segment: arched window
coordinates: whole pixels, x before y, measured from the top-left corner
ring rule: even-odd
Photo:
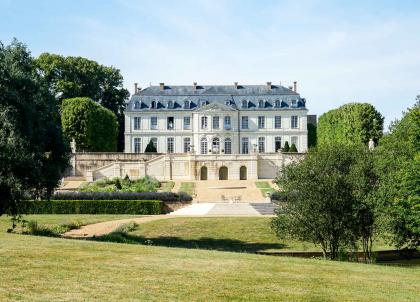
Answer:
[[[247,100],[243,100],[242,103],[242,108],[248,108],[248,104]]]
[[[207,154],[207,150],[208,146],[207,143],[207,139],[203,137],[200,142],[200,154]]]
[[[232,147],[231,149],[232,144],[231,142],[231,138],[226,138],[224,141],[224,153],[227,154],[231,154],[232,152]]]
[[[220,152],[220,139],[216,137],[214,139],[213,137],[212,146],[212,153],[215,154],[219,154]]]
[[[281,101],[279,100],[275,100],[275,106],[276,108],[280,108],[281,106]]]
[[[151,109],[155,109],[156,107],[156,103],[157,102],[153,101],[151,103]]]
[[[141,107],[141,103],[138,101],[136,101],[134,105],[134,109],[140,109]]]
[[[172,100],[171,100],[169,101],[168,102],[168,109],[172,109],[174,106],[174,104]]]
[[[264,100],[259,100],[258,105],[259,108],[264,108]]]
[[[190,105],[189,101],[184,101],[184,109],[190,109]]]

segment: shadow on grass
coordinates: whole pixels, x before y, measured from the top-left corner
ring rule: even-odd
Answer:
[[[184,239],[177,237],[160,237],[152,238],[133,235],[122,232],[115,232],[103,236],[91,238],[92,240],[99,241],[134,244],[138,244],[158,246],[182,248],[199,249],[214,250],[223,251],[238,252],[255,253],[262,250],[273,249],[281,249],[287,247],[286,245],[278,243],[256,243],[244,242],[239,240],[225,239],[217,239],[204,237],[199,239]]]

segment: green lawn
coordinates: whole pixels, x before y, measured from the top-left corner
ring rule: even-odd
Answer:
[[[192,196],[195,196],[195,183],[191,182],[181,182],[180,188],[179,190],[180,192],[184,192]]]
[[[255,182],[256,187],[259,188],[263,196],[266,197],[268,192],[270,194],[273,193],[275,191],[274,188],[271,187],[268,181],[257,181],[259,182]]]
[[[304,259],[263,256],[253,254],[121,244],[20,235],[0,232],[0,301],[182,301],[420,301],[420,269],[371,265]]]

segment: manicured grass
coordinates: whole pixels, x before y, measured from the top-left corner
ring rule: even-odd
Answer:
[[[164,192],[171,192],[171,191],[173,188],[175,184],[173,181],[168,181],[164,182],[161,182],[161,185],[160,190]]]
[[[275,190],[270,186],[269,182],[265,181],[257,181],[259,182],[255,182],[256,187],[259,188],[263,196],[266,197],[268,192],[270,194],[273,193]]]
[[[184,192],[192,196],[195,196],[195,183],[191,182],[182,182],[179,190],[180,192]]]
[[[0,301],[7,301],[188,301],[420,301],[420,269],[416,268],[393,267],[281,257],[273,257],[242,253],[229,253],[225,252],[110,243],[10,234],[0,232]]]
[[[191,217],[174,218],[154,221],[143,224],[141,224],[137,230],[129,234],[130,241],[143,243],[148,241],[155,245],[174,247],[193,248],[210,249],[243,252],[272,251],[321,251],[320,247],[311,243],[292,240],[282,240],[278,239],[270,227],[271,218],[267,217],[201,217],[197,218]],[[373,248],[377,250],[388,249],[393,249],[382,241],[378,239]]]

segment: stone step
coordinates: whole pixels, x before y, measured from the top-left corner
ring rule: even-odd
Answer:
[[[278,209],[278,205],[271,203],[251,203],[250,205],[258,212],[262,215],[276,215],[275,210]]]

